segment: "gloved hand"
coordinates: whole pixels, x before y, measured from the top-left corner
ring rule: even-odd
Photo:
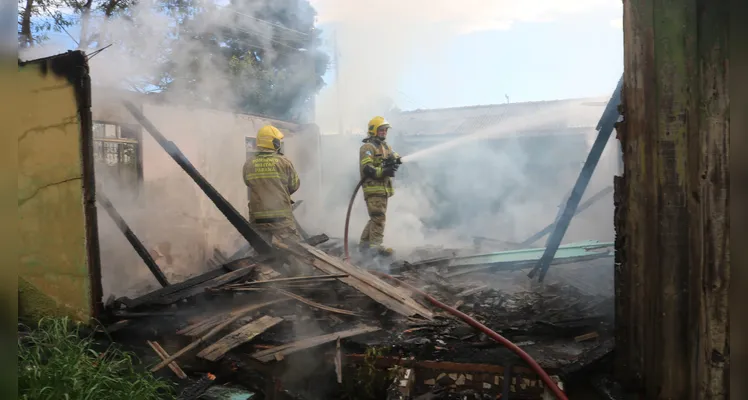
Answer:
[[[383,160],[382,168],[383,166],[383,176],[394,177],[395,172],[397,171],[401,162],[400,157],[391,156]]]

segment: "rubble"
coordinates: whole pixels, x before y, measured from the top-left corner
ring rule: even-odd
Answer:
[[[203,191],[249,244],[229,257],[215,250],[211,271],[178,284],[165,283],[165,287],[136,299],[121,298],[108,303],[111,322],[117,324],[126,314],[131,322],[118,331],[136,330],[145,333],[159,361],[150,371],[169,366],[177,375],[183,367],[201,377],[183,392],[182,398],[194,398],[207,391],[217,377],[234,380],[268,398],[355,398],[359,399],[454,398],[546,398],[551,390],[560,397],[564,379],[611,353],[612,290],[605,296],[558,281],[527,288],[512,284],[509,273],[546,263],[577,265],[596,260],[611,259],[612,243],[586,242],[553,247],[555,258],[543,258],[548,249],[518,249],[482,255],[455,250],[425,251],[420,260],[373,267],[398,274],[397,278],[340,259],[345,245],[324,235],[311,237],[301,229],[303,241],[260,233],[215,190],[172,142],[168,141],[133,104],[125,101],[125,107]],[[546,372],[559,374],[555,380],[524,366],[516,354],[488,338],[505,340],[494,332],[519,344]],[[459,306],[462,312],[430,310],[419,296],[440,307],[443,302]],[[154,344],[159,339],[173,354]],[[166,307],[175,314],[162,314]],[[474,319],[465,324],[467,313]],[[333,342],[336,350],[328,353]]]
[[[542,398],[544,389],[537,375],[508,350],[453,317],[427,307],[409,290],[388,283],[369,272],[309,244],[273,240],[276,253],[262,256],[241,254],[237,260],[216,253],[213,262],[220,265],[210,272],[133,299],[117,299],[110,303],[110,319],[131,322],[117,333],[132,331],[150,332],[147,343],[158,356],[153,372],[167,366],[181,377],[176,368],[190,376],[229,369],[230,373],[252,374],[254,383],[236,381],[267,398],[303,398],[301,389],[292,389],[295,380],[287,370],[306,357],[311,364],[309,373],[328,374],[332,382],[320,399],[337,398],[351,379],[361,379],[351,368],[374,368],[389,377],[380,398],[401,399],[428,398],[495,398],[506,391],[520,398]],[[461,310],[525,349],[545,370],[564,378],[603,357],[612,349],[611,335],[612,293],[606,296],[584,290],[584,285],[552,282],[529,288],[514,284],[511,272],[483,272],[448,278],[450,271],[471,264],[457,258],[401,265],[399,279],[434,295],[445,303],[458,305]],[[595,270],[602,261],[588,259],[565,268]],[[481,255],[468,255],[472,259],[488,259]],[[598,249],[604,244],[587,244]]]

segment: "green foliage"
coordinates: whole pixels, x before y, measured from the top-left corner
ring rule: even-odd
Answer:
[[[173,386],[169,383],[156,378],[146,371],[136,367],[136,360],[132,354],[110,347],[102,352],[96,351],[92,337],[82,336],[78,326],[64,319],[42,319],[34,330],[18,339],[18,398],[25,400],[47,399],[52,400],[62,399],[89,400],[114,399],[151,400],[175,398]]]
[[[28,46],[43,42],[50,31],[69,32],[72,25],[80,26],[81,37],[76,37],[80,48],[90,52],[112,43],[133,58],[140,58],[153,67],[147,76],[127,76],[128,86],[142,92],[176,93],[179,98],[209,107],[228,108],[242,112],[307,123],[312,117],[314,97],[324,85],[322,77],[327,72],[329,57],[320,48],[320,32],[315,26],[316,12],[307,0],[231,0],[228,5],[219,5],[215,0],[156,0],[155,8],[170,19],[168,38],[150,36],[152,19],[132,11],[137,0],[18,0],[19,46]],[[132,24],[132,36],[122,43],[114,43],[97,24],[111,17],[121,17]],[[59,13],[59,9],[72,10],[72,15]],[[151,50],[143,54],[143,46]],[[154,58],[154,48],[160,56]],[[229,82],[217,84],[221,79]]]
[[[354,371],[353,376],[346,378],[347,374],[344,374],[344,383],[345,389],[341,396],[344,400],[373,400],[385,398],[387,389],[399,372],[399,367],[394,367],[388,370],[384,370],[376,366],[377,359],[386,355],[385,349],[376,347],[368,347],[365,352],[364,357],[363,364],[353,367]]]

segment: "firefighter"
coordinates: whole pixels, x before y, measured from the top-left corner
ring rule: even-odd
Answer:
[[[382,246],[386,217],[386,212],[388,200],[394,193],[392,181],[401,158],[386,142],[386,138],[390,125],[382,116],[376,116],[369,121],[367,138],[363,140],[363,144],[360,148],[360,175],[363,182],[362,189],[368,212],[369,219],[361,235],[359,245],[362,252],[384,256],[392,256],[393,250]]]
[[[300,183],[299,178],[291,161],[283,155],[282,141],[284,136],[278,129],[270,125],[266,125],[257,131],[256,144],[257,151],[243,165],[243,176],[245,184],[249,187],[249,212],[250,222],[261,231],[274,235],[299,237],[292,211],[292,201],[290,196],[299,189]]]

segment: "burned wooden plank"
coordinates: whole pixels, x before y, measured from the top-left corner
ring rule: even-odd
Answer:
[[[598,332],[594,331],[589,333],[577,336],[573,339],[577,342],[581,342],[589,340],[598,338],[599,336]]]
[[[303,276],[296,277],[282,278],[268,280],[247,282],[242,284],[235,284],[227,285],[227,287],[243,287],[262,286],[298,282],[323,281],[331,280],[335,280],[337,278],[344,278],[349,276],[346,274],[338,274],[334,275]]]
[[[194,349],[202,343],[214,336],[219,332],[232,323],[243,316],[252,312],[273,304],[277,303],[282,300],[274,300],[272,301],[250,305],[231,312],[227,315],[227,319],[216,326],[204,335],[169,357],[157,365],[150,369],[151,372],[155,372],[159,370],[182,355]]]
[[[268,362],[275,359],[282,358],[293,353],[313,347],[332,342],[341,339],[373,332],[380,330],[380,327],[375,327],[362,325],[349,330],[313,337],[290,343],[254,353],[252,357],[262,362]]]
[[[248,257],[252,249],[250,245],[246,244],[239,249],[227,258],[230,260],[236,260],[242,257]],[[324,234],[320,234],[308,238],[304,241],[312,246],[316,246],[326,242],[330,239],[328,235]],[[267,262],[273,255],[259,256],[256,255],[252,257],[257,257],[257,262]],[[262,258],[268,256],[269,259],[264,259]]]
[[[180,283],[170,285],[170,286],[159,289],[134,299],[123,297],[116,300],[118,302],[125,305],[127,308],[132,309],[153,304],[157,300],[162,297],[181,291],[215,278],[224,274],[228,271],[223,268],[218,268],[188,279]]]
[[[162,348],[158,342],[154,341],[147,341],[147,343],[162,360],[166,360],[169,356],[167,352]],[[187,375],[183,371],[176,362],[171,362],[168,366],[177,376],[178,378],[182,379],[186,379]]]
[[[338,384],[343,384],[342,369],[342,353],[341,349],[340,338],[336,339],[336,349],[334,361],[335,368],[337,379]]]
[[[177,334],[195,337],[201,336],[222,322],[234,316],[238,312],[243,312],[244,307],[239,307],[239,308],[222,313],[208,318],[190,325],[178,331]],[[272,302],[279,302],[292,300],[290,298],[276,299]]]
[[[184,328],[176,332],[181,335],[198,336],[207,331],[224,319],[228,313],[225,314],[216,315],[203,320],[199,321]]]
[[[458,294],[457,293],[457,297],[467,297],[472,295],[477,294],[486,290],[489,289],[488,285],[480,285],[480,286],[473,288],[464,290]]]
[[[131,325],[133,321],[126,319],[121,320],[106,326],[98,326],[95,331],[98,332],[110,334],[125,328]]]
[[[146,248],[131,229],[124,219],[119,213],[109,199],[104,194],[100,187],[97,191],[97,199],[100,205],[104,208],[136,252],[162,287],[168,287],[170,284],[165,276],[163,272],[150,254]]]
[[[336,274],[345,274],[350,276],[343,278],[339,278],[340,281],[354,288],[379,303],[403,316],[410,317],[418,315],[428,319],[433,318],[433,313],[425,307],[415,301],[401,290],[385,282],[371,273],[358,267],[329,255],[305,243],[287,241],[282,243],[274,242],[276,246],[284,248],[305,259],[316,268],[323,272],[331,275]]]
[[[257,274],[257,281],[263,281],[275,279],[281,276],[281,274],[273,268],[265,263],[259,263],[257,269],[258,273]]]
[[[217,361],[221,358],[228,352],[242,344],[250,341],[262,333],[284,320],[282,318],[267,316],[263,316],[258,319],[254,320],[222,338],[211,345],[207,347],[197,354],[198,357],[211,361]]]
[[[310,306],[311,307],[330,312],[340,314],[352,316],[359,316],[359,314],[352,311],[337,308],[324,305],[307,299],[303,297],[279,288],[274,289],[284,295],[294,299]]]
[[[163,316],[173,316],[177,314],[173,312],[140,312],[118,311],[113,311],[112,315],[119,318],[143,318]]]
[[[153,304],[160,304],[165,305],[172,304],[176,302],[199,294],[204,292],[208,289],[215,288],[238,280],[246,277],[254,271],[256,265],[252,264],[231,272],[226,273],[208,281],[191,287],[187,289],[162,297],[153,301]]]
[[[324,234],[320,234],[318,235],[312,236],[305,240],[306,243],[312,246],[316,246],[323,243],[328,241],[329,239],[328,235]]]

